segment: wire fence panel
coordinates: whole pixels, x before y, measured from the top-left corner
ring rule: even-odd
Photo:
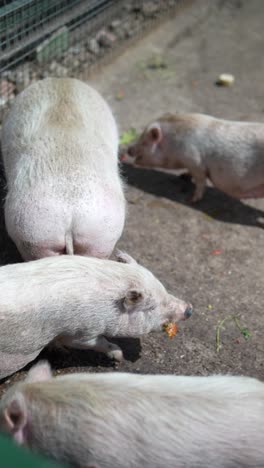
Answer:
[[[104,58],[126,46],[134,39],[139,37],[165,15],[171,12],[182,3],[186,4],[188,0],[70,0],[5,0],[0,3],[0,122],[5,111],[16,95],[32,82],[50,76],[64,77],[68,76],[86,79],[92,65],[99,63]]]

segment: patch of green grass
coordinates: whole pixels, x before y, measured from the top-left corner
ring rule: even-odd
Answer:
[[[161,79],[166,79],[175,78],[175,73],[177,72],[173,69],[170,69],[170,67],[166,60],[162,55],[158,54],[153,54],[153,55],[143,62],[138,63],[138,68],[140,71],[142,76],[146,79],[151,79],[153,75],[154,74],[158,74]]]
[[[131,128],[125,132],[121,135],[119,143],[121,144],[119,145],[127,145],[136,140],[138,136],[138,135],[135,129],[133,128]]]
[[[241,326],[240,320],[237,316],[233,315],[229,315],[226,317],[218,323],[216,330],[216,352],[219,353],[221,345],[221,341],[220,334],[221,330],[226,322],[229,321],[233,321],[246,341],[247,340],[251,337],[251,335],[247,327],[245,327]]]

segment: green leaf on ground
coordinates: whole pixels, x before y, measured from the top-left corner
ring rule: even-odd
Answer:
[[[129,144],[135,140],[136,140],[138,136],[136,131],[134,128],[130,128],[130,129],[123,133],[120,138],[120,145],[125,145]]]
[[[247,327],[242,327],[240,323],[240,319],[235,315],[227,315],[223,320],[219,321],[219,322],[216,329],[216,350],[217,354],[220,350],[221,344],[220,332],[226,321],[233,321],[238,329],[245,340],[248,340],[251,336],[251,335]]]

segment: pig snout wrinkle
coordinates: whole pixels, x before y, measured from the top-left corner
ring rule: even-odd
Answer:
[[[186,309],[184,313],[184,318],[187,319],[191,317],[193,312],[193,308],[190,304]]]

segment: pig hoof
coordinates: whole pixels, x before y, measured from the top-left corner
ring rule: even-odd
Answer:
[[[197,195],[193,195],[190,199],[189,197],[189,202],[194,204],[195,203],[196,203],[201,200],[202,197],[201,197]]]
[[[109,351],[107,354],[107,356],[111,359],[113,359],[120,362],[121,361],[123,360],[123,353],[121,349],[116,349]]]

